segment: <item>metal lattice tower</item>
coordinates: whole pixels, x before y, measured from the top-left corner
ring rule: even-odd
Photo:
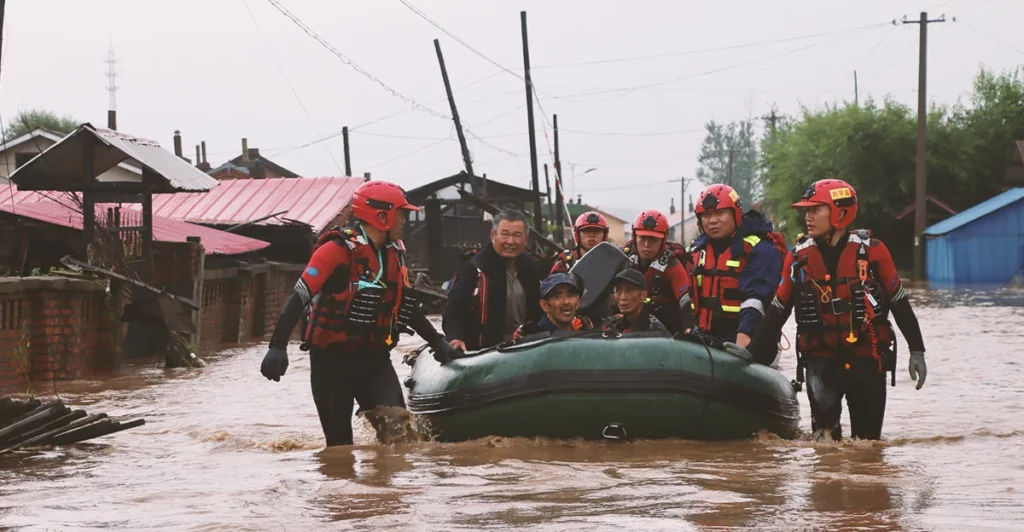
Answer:
[[[116,81],[118,73],[116,66],[118,59],[116,56],[112,45],[111,44],[107,57],[105,61],[108,66],[107,74],[108,80],[108,84],[106,88],[109,93],[109,110],[113,111],[116,110],[116,92],[118,88]]]

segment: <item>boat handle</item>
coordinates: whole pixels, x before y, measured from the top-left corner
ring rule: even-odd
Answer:
[[[610,423],[603,429],[602,434],[604,438],[613,440],[628,439],[628,435],[626,429],[622,426],[616,423]],[[609,433],[613,430],[618,430],[621,434],[618,435]]]

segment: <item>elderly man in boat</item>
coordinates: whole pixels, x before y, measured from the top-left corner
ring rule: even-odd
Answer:
[[[647,284],[643,274],[633,268],[627,268],[618,274],[612,281],[612,291],[617,311],[607,318],[601,328],[606,331],[616,331],[621,333],[632,332],[662,332],[669,334],[667,328],[650,312],[645,304],[648,298]]]
[[[525,252],[528,241],[527,217],[520,211],[510,209],[499,212],[492,220],[491,245],[485,245],[481,251],[461,265],[456,274],[443,311],[442,327],[453,348],[463,351],[485,349],[511,339],[516,327],[539,317],[538,294],[540,276],[535,265]]]
[[[541,318],[525,323],[516,329],[511,340],[515,342],[526,336],[538,333],[564,331],[569,332],[593,329],[593,324],[589,318],[578,314],[581,300],[581,291],[576,279],[572,274],[564,273],[555,273],[541,282],[539,305],[544,314]]]

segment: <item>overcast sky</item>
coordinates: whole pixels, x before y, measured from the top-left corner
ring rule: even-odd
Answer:
[[[399,97],[340,60],[266,0],[203,0],[153,1],[9,0],[6,8],[0,102],[4,123],[20,109],[42,107],[105,126],[108,100],[105,59],[111,44],[119,58],[117,104],[120,131],[157,140],[171,150],[173,130],[182,130],[186,155],[194,158],[194,145],[205,139],[213,166],[240,153],[242,136],[272,160],[306,177],[343,174],[341,127],[351,127],[353,173],[367,172],[410,188],[458,172],[463,166],[443,88],[432,40],[440,39],[478,173],[515,185],[530,187],[530,164],[524,82],[463,46],[397,0],[351,1],[276,0],[364,71],[403,96]],[[498,0],[406,0],[411,5],[494,62],[520,75],[523,62],[519,11],[528,11],[533,78],[542,104],[535,107],[539,164],[551,161],[551,115],[558,114],[567,193],[583,194],[583,201],[625,214],[647,207],[668,208],[669,198],[679,196],[679,184],[667,181],[694,174],[704,122],[761,118],[775,103],[785,114],[853,98],[853,70],[858,70],[860,98],[890,96],[916,106],[918,25],[886,24],[928,10],[931,16],[946,15],[947,22],[929,26],[929,100],[949,103],[965,96],[980,65],[1001,71],[1024,63],[1024,0],[718,1]],[[403,97],[435,112],[415,110]]]

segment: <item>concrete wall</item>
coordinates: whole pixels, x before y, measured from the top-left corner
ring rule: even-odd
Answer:
[[[29,277],[25,278],[0,278],[0,390],[23,391],[31,386],[38,390],[42,383],[55,379],[61,380],[76,379],[98,372],[112,369],[115,363],[114,335],[119,325],[106,304],[105,286],[100,282],[52,277]]]

